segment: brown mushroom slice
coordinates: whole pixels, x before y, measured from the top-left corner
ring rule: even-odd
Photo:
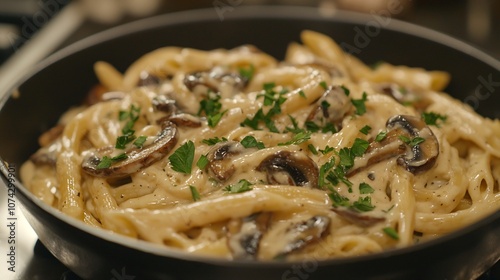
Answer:
[[[265,158],[257,167],[257,171],[266,172],[267,176],[267,183],[275,185],[290,185],[307,187],[312,188],[317,187],[319,175],[319,170],[317,165],[313,160],[303,153],[301,152],[280,151]]]
[[[55,140],[61,136],[64,130],[65,126],[64,124],[57,124],[57,125],[44,132],[43,134],[39,136],[38,141],[40,146],[43,147],[47,146],[55,141]]]
[[[191,127],[193,128],[200,127],[202,124],[200,117],[185,113],[179,113],[173,115],[168,118],[169,120],[170,121],[180,127]]]
[[[155,110],[167,113],[167,117],[168,116],[175,114],[177,111],[176,100],[172,99],[165,95],[157,95],[159,96],[155,96],[152,100],[152,105]]]
[[[233,160],[235,156],[239,155],[249,150],[242,145],[238,142],[234,141],[227,141],[218,143],[212,147],[207,156],[208,161],[207,168],[211,176],[215,177],[219,181],[223,182],[230,178],[235,172],[235,168],[233,164]]]
[[[420,94],[415,90],[409,89],[401,86],[397,84],[391,83],[393,84],[384,84],[380,85],[380,91],[385,94],[392,97],[394,99],[399,103],[405,105],[411,106],[418,110],[418,111],[422,112],[429,106],[431,102],[420,93]]]
[[[337,208],[332,208],[332,211],[339,215],[341,217],[353,224],[363,227],[369,227],[381,222],[385,221],[385,217],[376,217],[360,213],[345,207],[335,207]]]
[[[60,140],[55,140],[49,145],[45,146],[41,148],[35,153],[30,157],[30,161],[37,165],[48,165],[55,166],[56,164],[57,156],[61,149],[62,145]]]
[[[332,86],[327,89],[320,99],[315,103],[317,104],[309,114],[306,120],[313,122],[319,126],[324,127],[326,123],[330,123],[335,125],[335,126],[338,131],[341,127],[342,122],[345,116],[349,114],[353,107],[351,101],[340,86]]]
[[[286,230],[281,237],[280,240],[276,240],[276,246],[282,246],[275,258],[276,259],[280,259],[284,258],[288,255],[301,249],[314,242],[318,241],[325,236],[328,232],[331,221],[329,217],[326,216],[316,215],[307,220],[294,224],[288,228]]]
[[[82,163],[82,168],[87,174],[98,177],[114,178],[125,177],[138,171],[160,160],[170,152],[176,144],[178,139],[177,129],[173,123],[168,123],[157,136],[153,143],[140,149],[134,149],[126,153],[127,158],[121,161],[117,162],[106,168],[98,168],[101,159],[95,155],[92,155],[86,158]]]
[[[185,86],[192,92],[198,92],[198,90],[204,94],[209,90],[213,92],[220,92],[220,88],[222,84],[227,84],[233,87],[234,90],[240,91],[246,87],[248,83],[247,79],[237,73],[225,72],[221,67],[216,67],[208,71],[200,71],[188,74],[185,76],[184,81]]]
[[[271,216],[271,213],[257,213],[243,219],[234,220],[229,223],[227,229],[227,243],[234,259],[242,259],[253,260],[257,258],[258,251],[261,239],[268,227]]]
[[[387,121],[386,126],[388,130],[386,138],[380,142],[371,142],[364,156],[355,159],[354,167],[346,174],[350,176],[367,167],[376,163],[398,156],[397,161],[398,165],[402,166],[408,171],[415,174],[428,170],[434,165],[439,153],[439,144],[431,129],[427,126],[423,120],[415,116],[405,115],[397,115],[392,117]],[[424,141],[415,145],[405,144],[401,139],[401,135],[409,139],[413,139],[420,136]]]

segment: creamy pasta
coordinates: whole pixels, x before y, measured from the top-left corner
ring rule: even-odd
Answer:
[[[89,225],[187,252],[231,259],[265,260],[272,259],[322,259],[366,254],[406,246],[451,232],[500,209],[500,121],[481,117],[466,105],[441,92],[450,79],[447,73],[382,63],[372,68],[343,51],[330,37],[311,31],[301,33],[302,44],[291,43],[282,62],[252,46],[204,51],[189,48],[165,47],[143,55],[122,74],[107,62],[96,62],[95,71],[100,83],[90,92],[85,104],[71,109],[62,116],[58,124],[39,138],[41,148],[22,166],[21,175],[24,184],[42,201]]]

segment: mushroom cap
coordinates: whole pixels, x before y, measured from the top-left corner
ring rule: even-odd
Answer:
[[[280,151],[265,158],[257,167],[257,171],[266,172],[267,174],[267,179],[269,184],[303,186],[312,188],[318,186],[319,171],[318,167],[313,160],[303,153],[299,152]]]
[[[83,171],[92,176],[110,178],[116,178],[125,177],[142,169],[149,166],[165,157],[173,148],[176,144],[178,139],[177,128],[173,123],[169,122],[170,123],[164,123],[165,125],[162,131],[157,136],[153,143],[140,149],[134,149],[126,153],[127,157],[126,159],[115,163],[106,168],[98,168],[101,159],[97,156],[95,154],[88,157],[82,162],[82,167]]]

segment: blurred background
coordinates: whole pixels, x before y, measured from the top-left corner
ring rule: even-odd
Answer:
[[[225,14],[244,5],[288,5],[318,7],[325,16],[333,15],[336,10],[347,10],[373,14],[378,14],[420,25],[452,36],[475,46],[500,60],[500,0],[181,0],[177,1],[171,0],[0,0],[0,93],[4,87],[8,87],[10,82],[30,69],[39,61],[61,48],[96,33],[124,23],[151,16],[185,10],[200,8],[213,8],[222,20]],[[2,279],[79,279],[52,256],[37,240],[36,236],[26,221],[20,221],[18,232],[18,267],[16,273],[6,273],[2,270]],[[493,269],[479,279],[488,280],[500,279],[500,265],[497,264]],[[390,14],[387,7],[396,1],[401,8]],[[6,188],[0,187],[1,198]]]

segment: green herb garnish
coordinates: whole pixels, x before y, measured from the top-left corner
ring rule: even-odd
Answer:
[[[251,64],[247,67],[249,68],[242,68],[244,67],[237,69],[239,70],[239,74],[243,77],[248,81],[250,81],[252,79],[255,72],[255,68],[253,64]]]
[[[251,188],[252,183],[244,179],[241,179],[238,183],[231,185],[226,186],[224,189],[224,191],[225,191],[232,194],[241,193],[252,190],[252,186]]]
[[[197,201],[201,199],[200,195],[198,191],[195,186],[190,185],[189,187],[190,189],[193,201]]]
[[[201,142],[210,146],[212,146],[220,142],[227,142],[228,140],[227,138],[223,137],[221,138],[215,137],[213,138],[203,139]]]
[[[369,125],[365,125],[364,127],[359,130],[362,134],[366,135],[371,131],[371,127]]]
[[[144,143],[146,142],[147,138],[147,136],[139,136],[133,143],[133,145],[137,147],[138,148],[142,148]]]
[[[309,131],[302,131],[294,135],[294,137],[289,141],[282,143],[278,143],[278,146],[293,145],[298,145],[305,142],[310,139],[311,136],[311,132]]]
[[[180,146],[173,154],[169,156],[169,160],[172,166],[173,170],[178,172],[187,174],[191,174],[192,165],[194,158],[195,147],[193,142],[190,139],[189,141]]]
[[[364,182],[361,182],[359,186],[359,190],[360,194],[369,194],[374,192],[375,190],[368,184]]]
[[[251,148],[255,147],[259,149],[263,149],[265,148],[264,143],[256,140],[254,136],[246,136],[239,142],[246,148]]]
[[[372,210],[376,207],[371,204],[371,197],[369,196],[367,196],[363,198],[362,197],[358,198],[358,200],[354,202],[353,202],[352,206],[353,208],[362,212],[367,212]]]
[[[109,168],[113,163],[127,159],[129,157],[124,153],[123,153],[113,157],[104,156],[100,161],[96,168],[98,169],[102,169]]]
[[[378,133],[375,139],[376,142],[380,142],[386,138],[387,134],[387,132],[386,131],[382,131]]]
[[[403,135],[400,135],[399,138],[403,142],[411,147],[413,147],[420,144],[421,143],[425,141],[425,139],[421,137],[416,137],[412,139],[409,138]]]
[[[325,81],[321,81],[319,84],[323,89],[327,90],[328,88],[328,87]]]
[[[205,155],[201,155],[196,164],[198,168],[201,168],[199,169],[203,170],[209,162],[208,157]]]
[[[438,127],[447,120],[447,116],[432,112],[423,112],[422,114],[422,118],[427,125],[433,125],[437,127]]]
[[[366,108],[365,103],[367,100],[367,95],[364,91],[361,99],[351,99],[351,102],[354,106],[356,110],[355,113],[357,115],[364,115],[362,114],[366,113]]]
[[[399,240],[399,236],[397,232],[394,228],[390,227],[385,227],[384,229],[383,227],[383,232],[393,239],[395,240]]]

